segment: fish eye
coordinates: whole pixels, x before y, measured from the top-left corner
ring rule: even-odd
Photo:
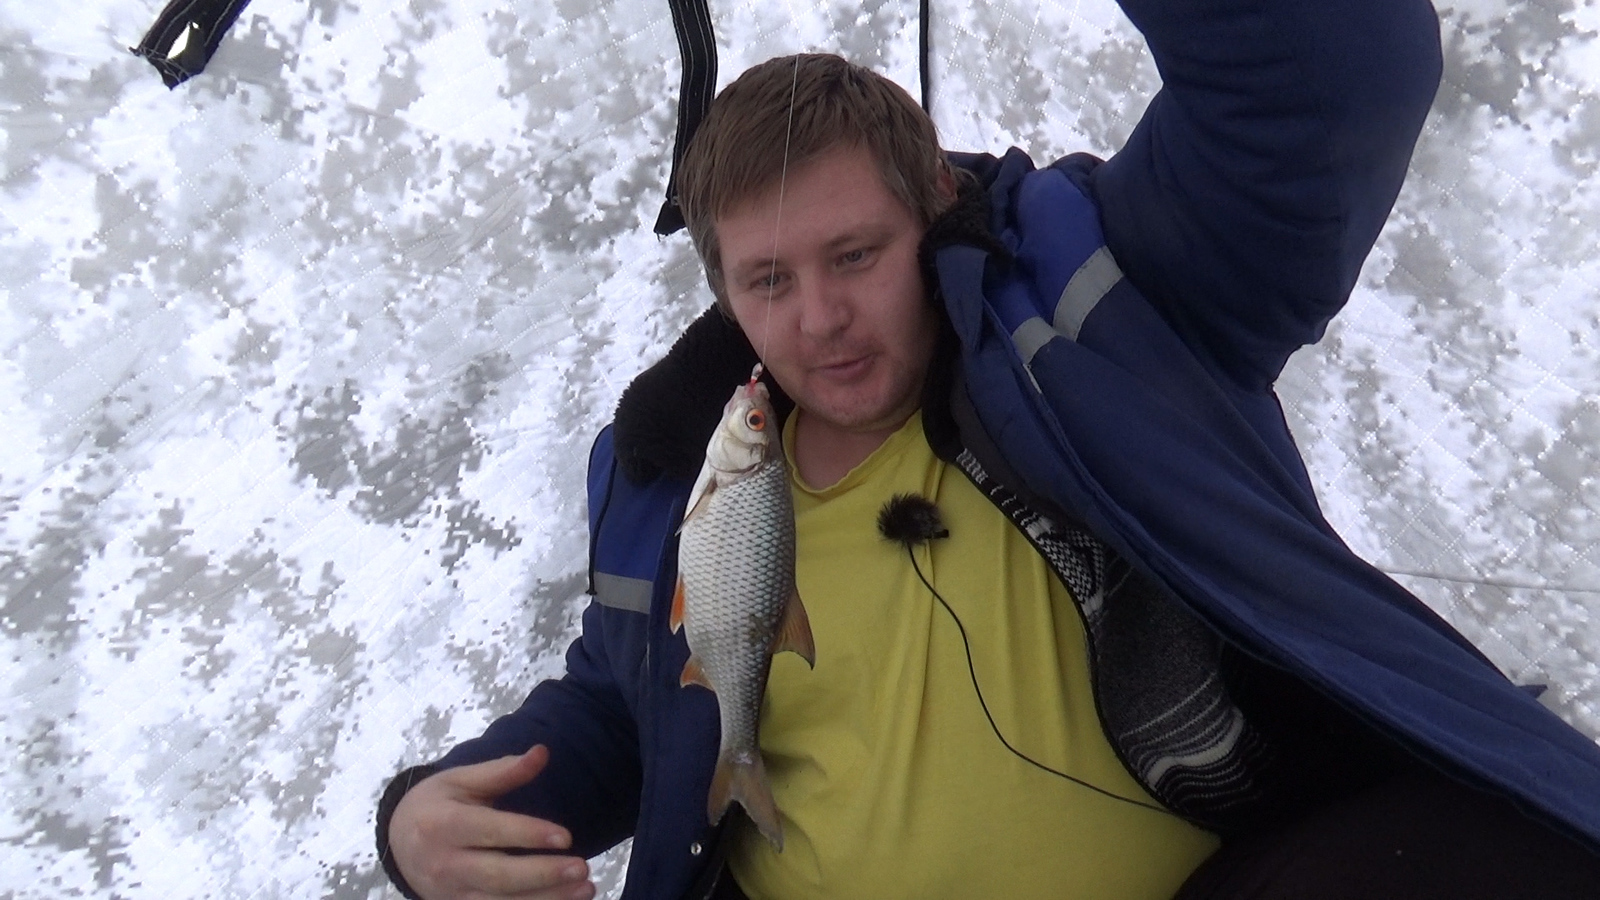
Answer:
[[[748,428],[754,431],[763,431],[766,423],[765,415],[759,410],[752,410],[747,413],[745,423]]]

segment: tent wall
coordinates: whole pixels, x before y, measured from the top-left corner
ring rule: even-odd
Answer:
[[[0,894],[17,897],[386,897],[371,846],[372,805],[387,775],[474,733],[560,665],[584,599],[583,464],[622,387],[710,301],[686,236],[651,235],[669,157],[679,62],[666,2],[254,0],[202,75],[172,91],[129,51],[161,7],[157,0],[91,0],[0,8],[0,662],[0,739],[13,762],[0,769]],[[1282,391],[1327,511],[1354,547],[1420,593],[1518,680],[1550,684],[1548,703],[1591,737],[1600,733],[1600,253],[1600,7],[1566,0],[1468,0],[1442,8],[1448,71],[1408,185],[1350,306],[1322,344],[1293,360]],[[1158,81],[1137,37],[1111,2],[935,2],[934,113],[950,148],[1113,151]],[[915,1],[860,3],[715,3],[723,81],[764,57],[800,49],[836,50],[880,68],[917,93]],[[609,889],[619,879],[621,852],[600,866]]]

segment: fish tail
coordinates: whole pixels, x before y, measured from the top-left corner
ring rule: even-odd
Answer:
[[[711,822],[715,823],[721,820],[731,802],[738,801],[762,833],[780,853],[783,841],[778,811],[770,789],[761,755],[758,751],[742,751],[724,750],[719,756],[713,775],[708,801],[708,812]]]

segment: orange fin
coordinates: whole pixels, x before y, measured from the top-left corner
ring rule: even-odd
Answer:
[[[732,802],[738,801],[750,818],[775,849],[781,852],[783,847],[782,830],[778,811],[769,786],[760,752],[735,752],[723,751],[718,758],[708,798],[708,818],[713,825],[719,822]]]
[[[670,631],[675,634],[680,630],[684,621],[684,607],[685,603],[684,584],[681,575],[677,580],[670,611],[669,620]]]
[[[684,667],[680,677],[680,687],[695,684],[716,691],[707,677],[697,657],[691,654]]]
[[[780,622],[773,639],[771,650],[772,654],[787,651],[798,653],[813,669],[815,665],[815,647],[808,616],[796,590],[792,591],[785,605]]]

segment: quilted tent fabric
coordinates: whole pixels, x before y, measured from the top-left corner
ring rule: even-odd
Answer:
[[[171,91],[129,50],[160,8],[158,0],[0,7],[0,663],[0,741],[0,894],[17,897],[390,897],[372,849],[371,813],[384,780],[401,766],[431,758],[516,704],[535,680],[558,673],[585,598],[583,469],[589,445],[629,380],[711,301],[686,236],[651,233],[670,163],[679,67],[668,4],[585,0],[252,0],[202,74]],[[1461,0],[1440,5],[1447,71],[1404,191],[1350,305],[1321,344],[1293,358],[1280,389],[1325,510],[1353,547],[1412,589],[1582,732],[1600,738],[1600,5],[1581,0]],[[998,152],[1021,145],[1040,162],[1071,151],[1114,152],[1158,82],[1140,39],[1110,0],[933,3],[933,115],[949,148]],[[916,0],[793,3],[712,3],[724,83],[753,62],[796,50],[838,51],[918,91]],[[606,891],[618,887],[625,846],[597,864]]]

